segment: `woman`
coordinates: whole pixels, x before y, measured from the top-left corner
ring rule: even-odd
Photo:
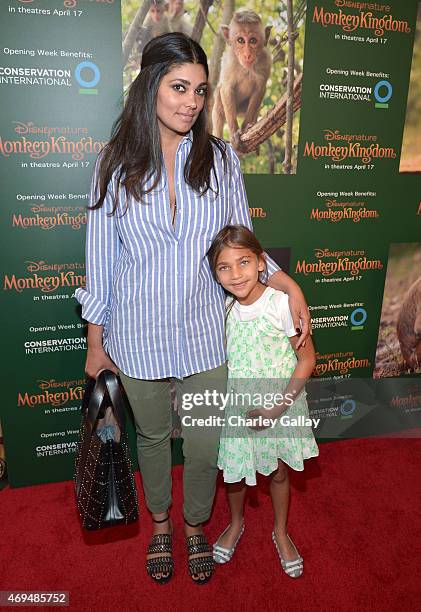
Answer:
[[[231,147],[207,132],[208,65],[205,53],[195,41],[178,32],[155,37],[144,49],[140,74],[132,84],[123,112],[113,128],[112,138],[99,157],[93,179],[86,243],[87,286],[75,294],[83,307],[82,315],[89,322],[86,373],[93,377],[104,367],[119,372],[134,414],[137,434],[138,457],[147,506],[152,515],[153,533],[147,556],[147,571],[154,580],[161,583],[169,580],[173,572],[172,547],[172,525],[167,512],[171,503],[171,436],[170,382],[175,381],[178,398],[211,392],[224,393],[226,386],[224,334],[224,292],[213,278],[206,255],[213,237],[228,223],[252,226],[238,158]],[[211,550],[203,533],[202,524],[209,519],[215,490],[219,428],[187,427],[183,430],[184,478],[184,515],[190,575],[196,583],[208,582],[214,568]],[[308,309],[299,287],[268,258],[269,285],[289,293],[296,326],[303,320],[302,343],[308,332]],[[189,412],[192,418],[220,413],[218,406],[196,405]]]

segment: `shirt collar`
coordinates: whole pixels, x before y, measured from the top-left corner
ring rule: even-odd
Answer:
[[[182,138],[181,143],[184,144],[189,142],[192,143],[193,141],[193,131],[191,130]]]

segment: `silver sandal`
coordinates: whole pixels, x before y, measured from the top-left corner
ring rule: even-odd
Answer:
[[[226,532],[230,528],[230,524],[219,537],[217,542],[213,546],[213,557],[215,562],[219,564],[224,564],[230,561],[233,556],[238,543],[241,537],[244,532],[245,527],[243,522],[241,530],[232,548],[229,549],[221,546],[218,543],[220,539]]]
[[[298,552],[294,544],[287,533],[287,536],[297,555],[296,559],[289,561],[284,560],[281,553],[276,539],[275,532],[272,532],[272,539],[275,545],[282,567],[284,571],[288,576],[292,578],[296,578],[300,577],[303,573],[303,559]]]

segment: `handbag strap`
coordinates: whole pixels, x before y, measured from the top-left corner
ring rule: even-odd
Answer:
[[[89,402],[87,408],[87,419],[93,429],[96,420],[107,391],[113,411],[114,415],[121,430],[125,430],[125,411],[120,388],[117,376],[111,370],[103,370],[98,375],[96,381],[89,381],[84,397],[88,396]],[[89,389],[92,390],[89,397]],[[93,390],[92,388],[94,382]]]
[[[121,429],[121,430],[125,430],[126,420],[126,413],[120,386],[118,378],[112,371],[108,370],[104,370],[101,374],[103,374],[105,382],[111,402],[116,419]]]

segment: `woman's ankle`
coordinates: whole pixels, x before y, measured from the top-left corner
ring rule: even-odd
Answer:
[[[184,529],[186,537],[188,537],[194,535],[199,535],[203,533],[203,524],[201,523],[186,521],[188,520],[184,519]]]
[[[161,513],[152,513],[151,517],[152,521],[153,531],[154,535],[162,533],[171,533],[172,529],[171,520],[168,511]]]

